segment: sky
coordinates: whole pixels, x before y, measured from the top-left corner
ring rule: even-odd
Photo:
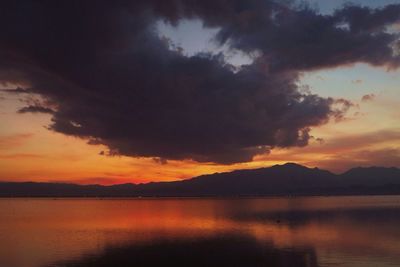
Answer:
[[[237,0],[222,1],[142,1],[122,2],[61,1],[58,6],[49,1],[27,1],[9,2],[0,13],[2,35],[0,39],[0,119],[0,181],[28,181],[114,184],[118,183],[180,180],[203,174],[241,169],[265,167],[290,162],[326,169],[338,173],[360,166],[400,166],[400,68],[400,0],[384,1],[360,0],[351,2],[322,0],[293,3],[286,1],[252,0],[245,3]]]

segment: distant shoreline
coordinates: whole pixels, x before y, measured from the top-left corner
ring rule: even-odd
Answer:
[[[113,200],[111,199],[120,200],[138,200],[177,199],[187,200],[194,199],[218,199],[222,200],[237,199],[274,199],[283,198],[287,199],[294,198],[316,198],[347,197],[388,197],[392,196],[395,197],[400,196],[400,192],[399,194],[368,194],[330,195],[299,195],[287,196],[283,195],[267,196],[146,196],[142,197],[132,196],[104,196],[100,197],[90,196],[56,196],[58,197],[50,196],[0,196],[0,199],[48,199],[52,200],[67,199],[80,199],[103,200]]]

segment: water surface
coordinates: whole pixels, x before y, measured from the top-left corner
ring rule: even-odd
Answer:
[[[0,267],[39,267],[62,266],[68,267],[99,266],[246,266],[294,267],[313,266],[367,267],[372,266],[400,266],[400,196],[370,196],[366,197],[318,197],[237,199],[0,199]]]

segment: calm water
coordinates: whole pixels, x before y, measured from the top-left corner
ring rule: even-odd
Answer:
[[[73,267],[92,266],[189,266],[286,266],[291,267],[314,266],[400,266],[400,197],[387,196],[371,197],[314,197],[292,198],[236,199],[112,199],[107,200],[85,199],[0,199],[0,267],[38,267],[61,266]]]

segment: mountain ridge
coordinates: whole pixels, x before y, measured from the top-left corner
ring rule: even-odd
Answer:
[[[244,169],[227,172],[201,175],[190,179],[167,182],[153,182],[136,184],[130,183],[111,185],[100,185],[96,184],[84,185],[69,183],[16,182],[0,182],[0,197],[135,197],[208,197],[255,196],[320,195],[355,195],[366,194],[370,195],[387,194],[400,194],[400,169],[393,167],[357,167],[340,174],[336,174],[329,171],[317,168],[310,168],[294,163],[285,163],[287,164],[255,169]]]

